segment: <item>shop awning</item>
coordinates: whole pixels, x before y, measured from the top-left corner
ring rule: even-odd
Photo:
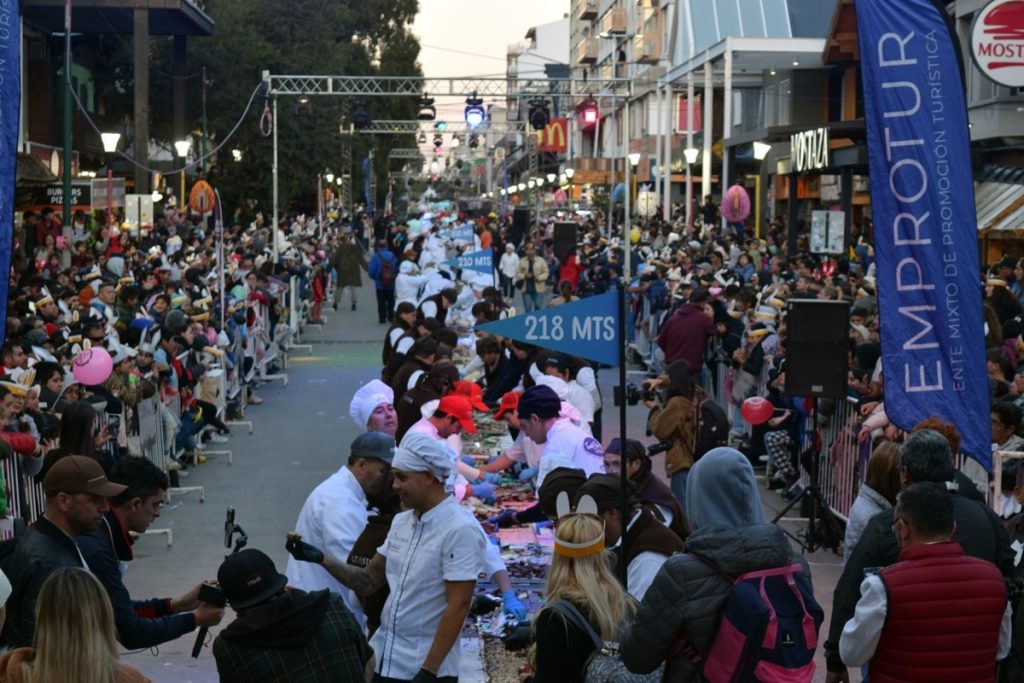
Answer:
[[[985,165],[978,174],[975,189],[975,195],[978,231],[983,234],[995,232],[1024,234],[1024,168],[1016,168],[993,165]]]

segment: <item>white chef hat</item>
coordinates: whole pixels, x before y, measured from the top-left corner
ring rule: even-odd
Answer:
[[[454,455],[443,441],[439,441],[424,433],[409,431],[404,437],[395,452],[395,456],[392,462],[392,468],[398,470],[406,472],[429,472],[442,483],[446,481],[454,466]]]
[[[361,428],[365,429],[372,413],[380,405],[384,403],[392,404],[394,400],[394,392],[392,388],[378,379],[374,379],[359,388],[354,394],[350,404],[349,417]]]

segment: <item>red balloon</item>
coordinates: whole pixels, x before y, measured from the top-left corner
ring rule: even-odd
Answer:
[[[745,399],[741,407],[741,413],[745,421],[752,425],[759,425],[768,421],[772,416],[774,411],[774,407],[772,403],[763,397],[756,396]]]

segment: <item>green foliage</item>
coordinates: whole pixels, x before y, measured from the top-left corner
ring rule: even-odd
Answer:
[[[206,68],[206,150],[214,148],[234,127],[265,70],[278,74],[419,76],[419,43],[410,29],[418,9],[418,0],[208,0],[198,3],[216,24],[213,38],[189,38],[187,73],[194,74]],[[376,148],[378,204],[387,190],[387,149],[414,146],[414,137],[341,135],[340,126],[348,103],[344,97],[312,96],[308,105],[300,105],[294,96],[279,99],[279,197],[282,211],[316,209],[316,175],[328,169],[341,175],[342,144],[352,144],[353,190],[358,199],[362,194],[361,162],[371,148]],[[247,218],[259,210],[270,216],[272,141],[260,133],[259,121],[266,101],[258,96],[235,134],[205,169],[207,177],[222,194],[227,214],[240,205]],[[108,84],[110,121],[132,114],[131,37],[104,39],[97,72],[98,82]],[[169,146],[173,141],[172,41],[156,37],[151,40],[151,135]],[[418,107],[415,98],[374,98],[370,100],[375,119],[414,118]],[[203,93],[201,78],[188,80],[187,125],[192,132],[202,133]],[[242,161],[233,160],[232,149],[242,151]]]

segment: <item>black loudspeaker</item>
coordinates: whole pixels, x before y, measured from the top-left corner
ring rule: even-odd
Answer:
[[[564,262],[567,256],[575,250],[577,246],[577,234],[578,224],[574,222],[556,222],[554,225],[553,238],[553,249],[554,255],[560,262]]]
[[[522,244],[524,236],[529,232],[531,221],[531,210],[527,207],[516,207],[513,212],[512,217],[512,223],[510,235],[510,241],[517,247]]]
[[[786,366],[785,392],[787,396],[843,398],[846,394],[848,373],[849,327],[849,306],[847,302],[810,299],[798,299],[788,301],[785,344]]]

